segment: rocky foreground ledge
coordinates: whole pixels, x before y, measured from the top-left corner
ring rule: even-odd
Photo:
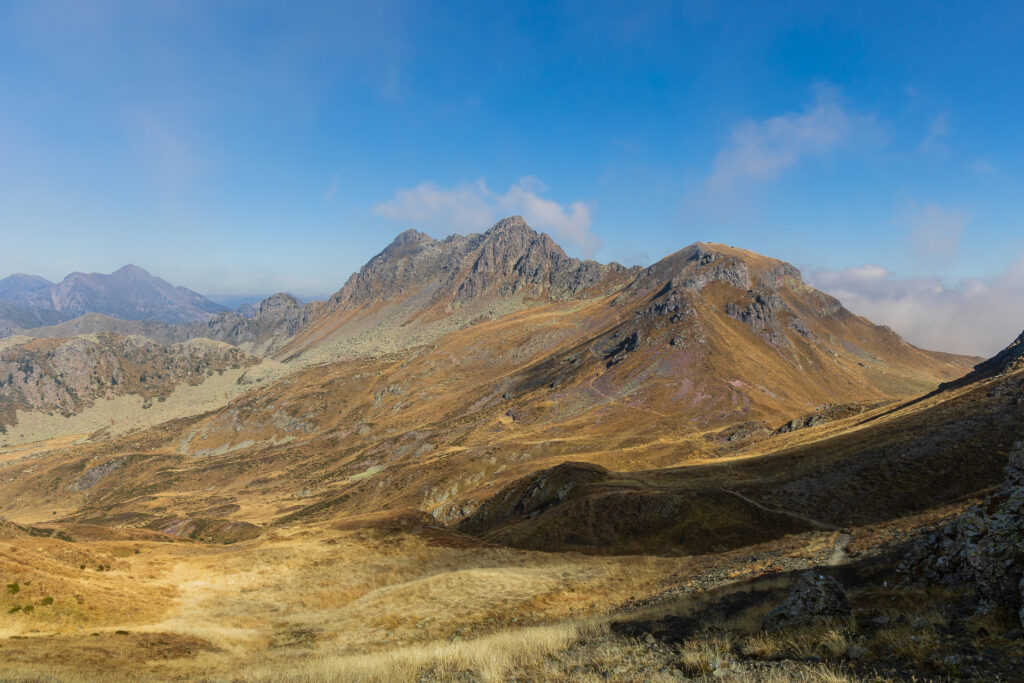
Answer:
[[[931,584],[974,586],[973,605],[978,614],[987,614],[999,607],[1012,607],[1024,627],[1024,441],[1018,441],[1011,452],[1001,489],[982,504],[970,507],[957,519],[946,524],[940,531],[921,540],[908,554],[899,569],[916,581]]]

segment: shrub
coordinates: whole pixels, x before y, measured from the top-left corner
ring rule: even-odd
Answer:
[[[41,601],[41,605],[44,606],[48,606],[53,604],[54,603],[54,599],[55,598],[48,596]]]
[[[6,585],[8,593],[13,594],[17,594],[20,590],[20,586],[17,582]]]

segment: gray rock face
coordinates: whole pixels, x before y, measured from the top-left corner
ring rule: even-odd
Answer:
[[[237,348],[204,340],[164,346],[140,337],[127,337],[111,334],[101,334],[93,339],[80,337],[60,340],[37,340],[0,350],[0,431],[7,425],[17,424],[17,410],[33,410],[73,415],[100,400],[131,393],[151,400],[168,396],[180,383],[198,384],[214,373],[229,369],[248,368],[259,360]]]
[[[760,291],[748,290],[749,302],[744,306],[731,302],[726,305],[725,310],[726,315],[742,322],[757,334],[776,346],[783,345],[787,343],[783,334],[783,326],[779,318],[779,313],[783,311],[789,311],[789,307],[775,291],[764,288]]]
[[[774,630],[811,623],[818,620],[840,618],[850,616],[851,609],[843,586],[836,579],[811,572],[805,572],[799,578],[786,601],[766,615],[763,625],[764,630]]]
[[[998,606],[1008,606],[1018,613],[1024,626],[1024,442],[1018,442],[1012,451],[1006,469],[1006,475],[1000,491],[987,499],[983,505],[971,506],[961,517],[945,526],[941,531],[922,540],[906,556],[900,569],[928,582],[973,586],[975,607],[982,612],[987,612]]]
[[[569,257],[548,235],[536,232],[518,215],[501,220],[483,234],[457,235],[438,241],[413,229],[402,233],[386,248],[349,279],[345,286],[331,298],[330,308],[359,308],[407,297],[417,293],[427,293],[430,303],[443,303],[455,308],[486,296],[503,297],[519,294],[529,298],[561,300],[572,299],[601,284],[609,276],[625,275],[633,271],[615,263],[606,265]]]

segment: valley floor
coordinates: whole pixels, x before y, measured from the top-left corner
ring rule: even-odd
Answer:
[[[890,587],[875,580],[887,570],[885,557],[918,532],[958,513],[960,505],[884,525],[851,529],[852,537],[836,531],[811,531],[731,552],[700,556],[601,556],[516,550],[490,545],[401,516],[366,518],[325,525],[277,528],[254,540],[227,545],[158,541],[158,534],[76,525],[62,525],[64,539],[32,535],[14,527],[0,534],[0,571],[7,585],[0,596],[0,677],[4,680],[504,680],[687,680],[711,676],[728,680],[924,680],[958,671],[958,675],[993,681],[1005,663],[1021,662],[1020,640],[1001,640],[1006,624],[956,624],[935,605],[952,598]],[[784,597],[796,574],[809,567],[840,574],[853,589],[854,623],[770,638],[759,633],[761,616]],[[851,659],[848,648],[864,646],[865,653]]]

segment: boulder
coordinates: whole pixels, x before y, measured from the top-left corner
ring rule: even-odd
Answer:
[[[781,628],[812,623],[816,621],[847,617],[852,613],[843,585],[833,578],[811,572],[805,572],[798,579],[786,601],[767,614],[763,623],[764,630],[777,630]]]

